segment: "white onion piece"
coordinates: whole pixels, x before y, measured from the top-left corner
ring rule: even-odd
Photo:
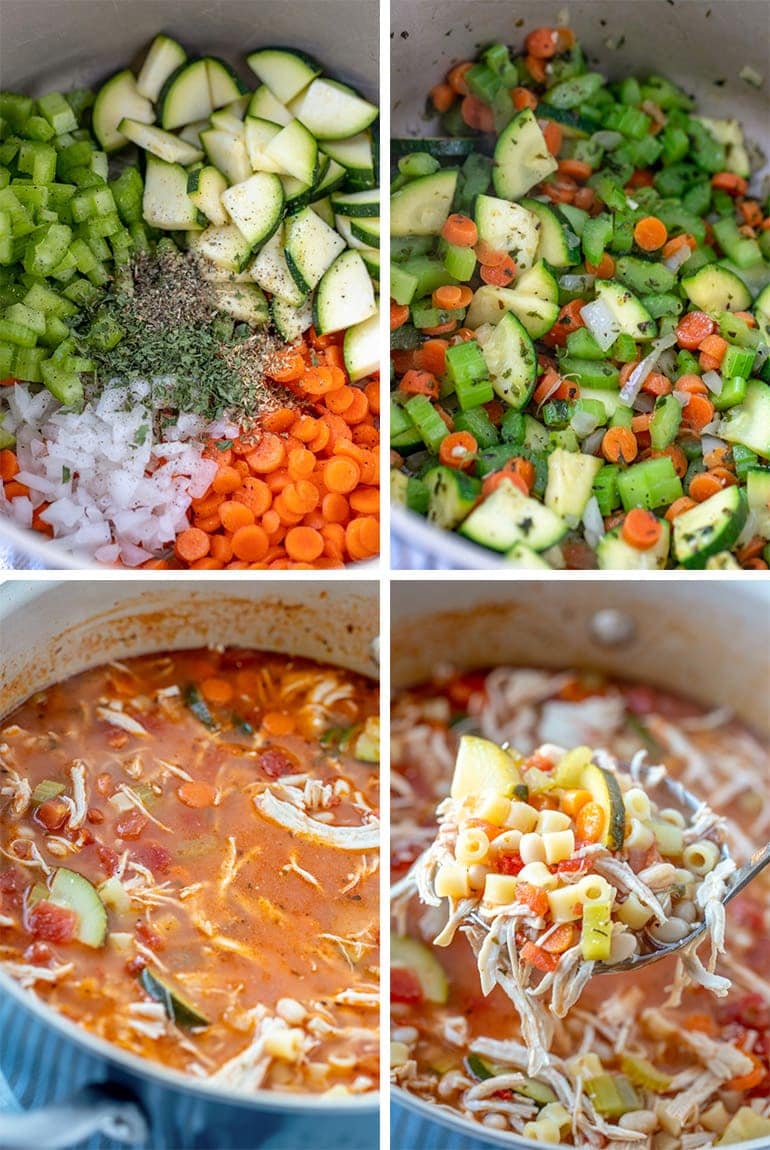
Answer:
[[[657,370],[669,377],[676,367],[676,354],[672,347],[662,352],[658,359]]]
[[[770,355],[770,347],[763,343],[759,343],[755,352],[755,361],[753,367],[754,372],[757,372],[764,364]]]
[[[643,358],[632,372],[618,395],[622,402],[630,406],[638,394],[647,377],[656,365],[661,352],[671,347],[677,342],[675,333],[672,332],[653,342],[649,354]]]
[[[704,458],[713,452],[728,446],[726,441],[704,430],[701,436],[701,445]]]
[[[547,401],[560,387],[563,381],[561,377],[557,375],[554,381],[544,395],[539,405],[542,407]]]
[[[377,850],[380,844],[380,830],[378,822],[371,822],[365,825],[355,826],[335,826],[320,822],[312,818],[291,803],[277,799],[269,788],[254,798],[254,805],[267,819],[280,825],[301,838],[346,851],[362,851]]]
[[[702,378],[704,383],[711,392],[716,395],[720,394],[723,388],[723,380],[721,375],[716,371],[711,370],[703,373]]]
[[[601,130],[593,134],[593,140],[601,147],[607,150],[612,150],[621,144],[624,138],[620,132],[609,130]]]
[[[596,497],[592,496],[589,500],[583,514],[582,521],[584,528],[585,539],[591,546],[595,546],[604,535],[605,531],[603,518]]]
[[[664,260],[664,264],[670,271],[675,272],[689,259],[692,252],[687,244],[684,244],[674,252],[668,258]]]
[[[701,429],[701,436],[704,432],[709,435],[717,435],[722,426],[722,421],[721,416],[717,415],[713,420]]]
[[[621,325],[617,318],[604,300],[597,299],[581,308],[580,314],[586,327],[599,345],[602,351],[607,351],[615,341],[621,330]]]
[[[632,405],[633,410],[642,413],[649,413],[654,409],[655,403],[655,396],[640,392],[635,399]]]
[[[638,202],[633,199],[629,197],[627,200],[628,205],[632,210],[636,210],[639,206]]]
[[[566,291],[573,292],[581,292],[592,287],[595,281],[595,277],[591,275],[568,274],[559,277],[559,286]]]
[[[682,408],[686,407],[690,400],[691,394],[687,392],[679,391],[675,389],[672,394]]]
[[[604,437],[605,431],[605,427],[600,427],[595,431],[588,435],[581,445],[583,453],[588,454],[596,454],[600,448]]]
[[[583,439],[596,429],[597,425],[597,417],[590,412],[586,411],[576,410],[570,421],[570,425],[575,432],[579,439]]]

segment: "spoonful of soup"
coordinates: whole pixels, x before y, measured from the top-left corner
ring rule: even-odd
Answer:
[[[450,794],[438,807],[439,834],[404,881],[426,903],[447,912],[433,945],[448,946],[459,929],[466,934],[475,953],[484,995],[498,983],[513,1001],[533,1042],[547,1046],[548,1020],[543,1017],[543,1001],[550,994],[551,1015],[563,1018],[593,975],[635,969],[676,952],[680,959],[674,979],[674,994],[688,982],[698,983],[720,996],[726,994],[730,982],[716,973],[717,958],[724,950],[725,904],[770,861],[770,845],[738,871],[725,843],[723,820],[659,766],[647,766],[641,753],[623,770],[608,753],[581,746],[568,751],[547,743],[528,758],[475,735],[464,735],[460,742]],[[707,935],[711,951],[705,965],[697,954]]]

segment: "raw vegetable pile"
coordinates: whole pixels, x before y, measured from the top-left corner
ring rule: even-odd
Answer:
[[[15,93],[0,93],[0,384],[0,511],[82,555],[131,566],[337,566],[378,553],[377,426],[379,199],[371,128],[378,110],[301,53],[266,47],[247,57],[259,85],[251,93],[228,64],[214,57],[190,58],[178,42],[162,35],[153,40],[138,75],[123,69],[94,92],[51,93],[36,100]],[[126,164],[123,150],[133,146],[139,162]],[[146,284],[153,284],[158,302],[142,296]]]
[[[770,206],[749,194],[750,160],[739,123],[696,116],[691,97],[658,75],[612,83],[589,67],[569,28],[531,31],[520,56],[495,43],[473,60],[460,63],[431,92],[432,108],[441,115],[442,138],[394,140],[398,170],[392,187],[391,320],[394,387],[391,405],[392,490],[394,501],[489,550],[509,565],[528,568],[768,568],[770,553]]]

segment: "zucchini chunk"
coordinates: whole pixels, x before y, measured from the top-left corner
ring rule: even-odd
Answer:
[[[526,107],[516,115],[499,135],[495,148],[492,180],[496,193],[506,200],[516,200],[523,196],[534,186],[557,170],[557,160],[550,154],[542,131],[531,109]]]
[[[621,791],[616,778],[612,773],[594,764],[589,764],[583,768],[581,775],[581,788],[590,792],[595,803],[600,806],[605,815],[605,823],[601,842],[611,850],[621,850],[624,842],[626,813]]]
[[[395,237],[411,235],[427,236],[439,234],[450,213],[458,178],[458,170],[449,169],[415,179],[391,195],[391,235]]]
[[[278,100],[286,105],[304,90],[321,73],[321,68],[312,58],[296,50],[275,47],[257,50],[247,57],[247,63],[261,83],[265,84]]]
[[[56,906],[73,911],[77,916],[77,928],[74,937],[84,945],[94,948],[103,946],[107,933],[107,912],[98,892],[91,882],[82,875],[66,868],[59,868],[55,874],[48,894],[43,896]]]
[[[501,483],[493,493],[471,512],[460,528],[460,534],[485,547],[498,551],[508,551],[517,543],[524,543],[538,552],[545,551],[560,541],[569,529],[567,523],[537,500],[524,495],[508,480]]]
[[[675,557],[685,568],[703,569],[708,558],[721,552],[731,550],[744,527],[748,514],[748,506],[745,492],[737,486],[730,486],[675,518],[673,529]]]
[[[94,133],[104,151],[109,152],[114,151],[124,146],[129,142],[127,138],[119,129],[119,124],[127,118],[146,124],[151,124],[155,118],[150,100],[139,93],[134,75],[128,70],[124,70],[111,77],[102,87],[96,97],[92,111],[92,125]]]
[[[430,1002],[442,1004],[447,1002],[449,995],[449,983],[443,968],[429,947],[415,939],[403,936],[391,935],[391,967],[396,968],[406,968],[412,971],[418,979],[425,999]]]
[[[145,967],[139,977],[140,984],[147,994],[154,1000],[162,1003],[170,1020],[177,1025],[187,1028],[204,1028],[211,1025],[210,1020],[182,995],[171,987],[161,976]]]
[[[489,792],[509,798],[513,795],[515,787],[523,782],[517,761],[513,756],[491,741],[475,736],[463,735],[460,740],[450,794],[454,800]]]

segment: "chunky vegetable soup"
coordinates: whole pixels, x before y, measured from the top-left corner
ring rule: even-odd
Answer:
[[[397,1084],[496,1130],[522,1133],[537,1141],[630,1150],[687,1150],[770,1135],[770,989],[763,937],[770,925],[769,885],[761,880],[727,907],[726,951],[713,976],[703,969],[702,986],[691,986],[673,959],[665,959],[641,973],[608,975],[585,982],[579,1002],[551,1020],[550,1050],[538,1049],[537,1031],[522,1026],[516,1008],[493,978],[484,985],[463,924],[445,949],[431,944],[441,932],[452,935],[445,905],[423,906],[430,889],[423,862],[418,868],[420,903],[406,870],[436,838],[435,805],[446,796],[455,769],[453,793],[471,776],[462,767],[468,734],[521,749],[523,777],[533,783],[550,769],[544,750],[591,746],[630,764],[641,749],[726,817],[728,841],[738,863],[769,837],[770,815],[766,786],[767,754],[754,735],[722,709],[709,712],[685,700],[638,684],[611,682],[593,674],[500,668],[459,676],[446,670],[432,683],[404,693],[395,703],[392,738],[394,773],[394,937],[392,949],[393,1023],[391,1061]],[[667,915],[684,913],[679,886],[656,881],[667,873],[665,838],[654,834],[617,851],[593,843],[594,861],[654,877],[656,898]],[[484,884],[510,884],[518,866],[514,851],[484,875]],[[520,1000],[531,1012],[555,987],[553,973]],[[662,809],[654,816],[674,834],[685,826],[673,810]],[[529,789],[527,798],[543,813],[553,802]],[[472,901],[461,899],[453,904],[455,919]],[[732,982],[727,994],[717,999],[709,990],[724,991],[723,978]],[[654,945],[655,931],[644,928],[645,945]],[[454,857],[468,845],[458,837]],[[446,819],[433,852],[448,830]],[[470,867],[468,881],[481,880]]]
[[[229,1088],[359,1093],[375,1089],[377,1081],[378,730],[376,685],[347,671],[281,655],[231,649],[150,655],[93,669],[35,695],[8,718],[0,735],[0,966],[63,1014],[124,1049]]]

